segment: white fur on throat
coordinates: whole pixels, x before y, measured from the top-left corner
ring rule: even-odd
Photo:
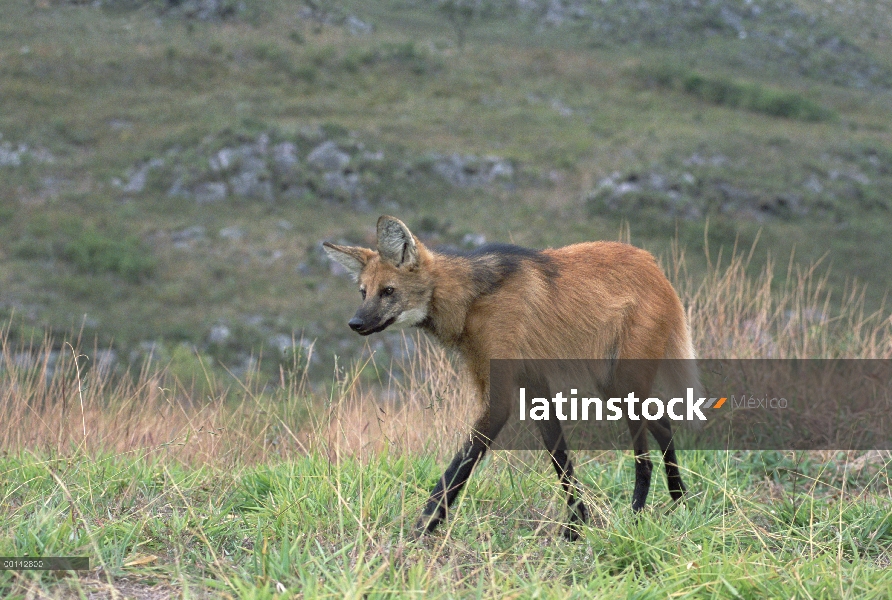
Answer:
[[[409,327],[417,325],[423,321],[427,316],[427,309],[420,307],[415,307],[402,312],[396,319],[395,324],[397,324]]]

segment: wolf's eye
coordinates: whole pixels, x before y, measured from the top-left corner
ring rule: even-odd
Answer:
[[[364,301],[366,297],[366,290],[363,288],[361,288],[360,291],[361,296]]]
[[[381,296],[389,296],[393,294],[394,292],[394,288],[389,286],[384,288],[383,288],[381,292]]]

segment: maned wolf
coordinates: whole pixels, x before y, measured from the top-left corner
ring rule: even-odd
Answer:
[[[620,242],[592,242],[539,251],[505,244],[487,244],[465,255],[428,250],[399,219],[382,215],[377,222],[377,250],[323,243],[328,256],[348,269],[359,284],[362,303],[347,325],[361,336],[379,332],[396,323],[419,327],[465,358],[485,408],[469,437],[434,488],[414,531],[414,536],[432,531],[443,519],[474,468],[506,422],[510,409],[501,402],[489,403],[490,359],[539,358],[695,359],[689,327],[680,299],[650,253]],[[681,478],[667,417],[659,421],[627,420],[632,435],[636,469],[632,505],[636,512],[644,507],[650,486],[652,465],[648,455],[646,429],[656,437],[663,455],[670,494],[675,501],[686,491]],[[577,539],[580,525],[587,520],[587,509],[581,500],[559,421],[542,422],[541,433],[563,487],[570,510],[570,523],[562,529],[566,538]],[[627,373],[625,385],[646,399],[655,374]],[[695,368],[691,359],[671,362],[686,365],[683,369]]]

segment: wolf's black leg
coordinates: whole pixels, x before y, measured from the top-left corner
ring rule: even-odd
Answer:
[[[486,452],[507,419],[507,413],[494,415],[487,412],[476,424],[469,440],[465,442],[435,486],[414,528],[413,537],[417,537],[433,530],[446,518],[448,510],[458,496],[474,468]]]
[[[663,457],[669,491],[672,499],[677,501],[681,499],[685,493],[686,489],[681,477],[674,443],[672,435],[671,422],[665,415],[656,422],[651,422],[649,428],[651,432],[657,440]]]
[[[632,508],[634,512],[639,512],[644,508],[650,488],[652,472],[652,464],[650,459],[646,434],[647,429],[643,420],[636,421],[626,418],[632,436],[635,461],[635,482],[632,499]]]
[[[577,482],[574,476],[574,471],[572,463],[568,455],[566,442],[560,422],[552,419],[537,422],[546,448],[550,452],[551,459],[565,493],[567,504],[570,512],[569,521],[561,533],[569,540],[576,540],[579,536],[579,526],[588,520],[587,509],[580,496]]]

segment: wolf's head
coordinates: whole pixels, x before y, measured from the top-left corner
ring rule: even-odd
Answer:
[[[433,291],[433,280],[427,269],[432,257],[427,250],[400,220],[389,216],[381,216],[377,223],[377,251],[361,247],[336,245],[327,242],[323,243],[324,249],[329,257],[344,266],[359,284],[362,303],[347,325],[362,336],[381,331],[394,324],[408,326],[419,325],[428,315],[430,301]]]

